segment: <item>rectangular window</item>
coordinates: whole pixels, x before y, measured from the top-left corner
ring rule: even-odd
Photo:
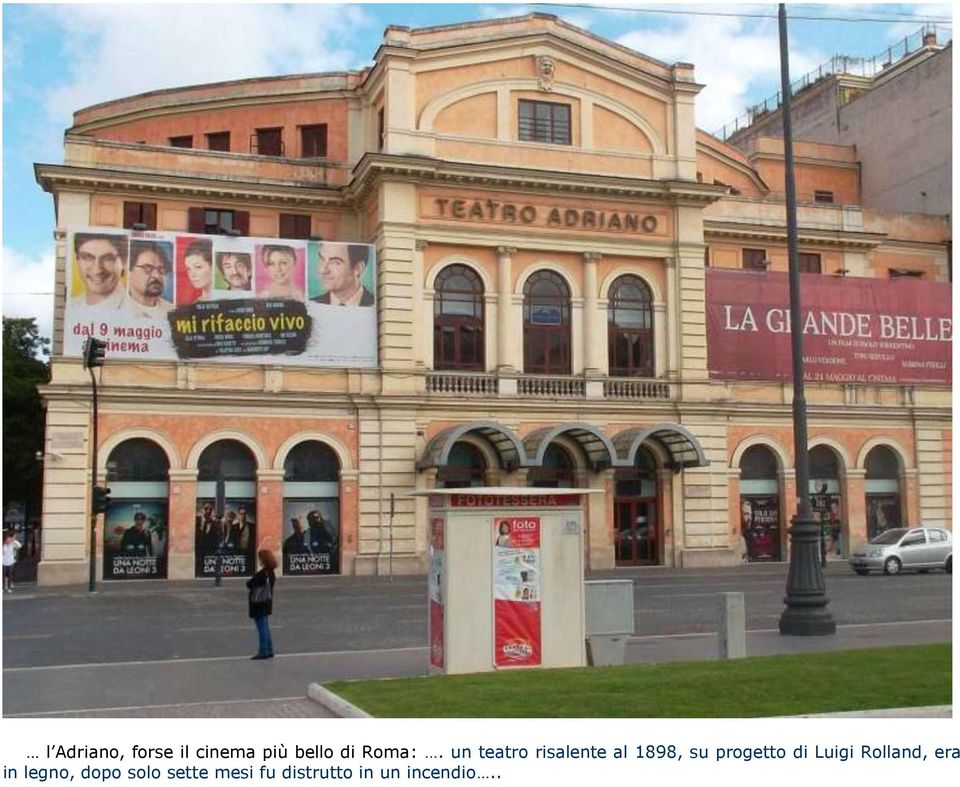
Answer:
[[[257,129],[255,133],[255,148],[252,152],[262,155],[277,156],[283,156],[282,127],[273,128]]]
[[[834,194],[832,191],[822,190],[814,190],[814,201],[818,203],[834,203]]]
[[[327,124],[319,124],[315,125],[300,126],[301,138],[301,158],[323,157],[327,156]]]
[[[230,152],[230,132],[225,132],[208,133],[206,136],[208,150],[215,151],[226,152]]]
[[[135,224],[142,224],[146,230],[157,230],[157,203],[129,202],[124,201],[123,226],[126,229],[133,229]]]
[[[170,146],[180,148],[193,148],[193,139],[192,135],[187,135],[183,136],[176,136],[168,138]]]
[[[190,207],[188,211],[188,232],[195,234],[227,234],[233,231],[244,236],[249,235],[249,212],[223,209],[212,207]]]
[[[898,268],[889,268],[888,273],[890,278],[923,278],[924,274],[923,271]]]
[[[543,142],[553,144],[568,145],[572,144],[571,131],[571,111],[569,105],[550,102],[519,100],[519,140],[525,141]]]
[[[818,274],[822,272],[821,267],[821,255],[812,253],[798,253],[798,268],[800,273],[814,273]]]
[[[311,216],[304,214],[285,214],[281,213],[279,219],[279,237],[289,239],[309,239],[311,235]]]
[[[742,268],[745,270],[765,270],[768,266],[765,249],[754,249],[744,248],[742,251]]]

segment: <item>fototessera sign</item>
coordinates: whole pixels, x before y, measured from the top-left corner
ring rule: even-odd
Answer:
[[[892,279],[851,278],[801,274],[801,312],[803,320],[805,379],[814,382],[893,384],[949,384],[951,380],[952,315],[950,284],[906,278]],[[711,379],[792,380],[791,329],[788,274],[782,273],[711,269],[706,271],[706,294],[708,365]]]

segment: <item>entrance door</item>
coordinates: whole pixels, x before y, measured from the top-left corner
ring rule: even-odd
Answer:
[[[659,542],[658,544],[655,500],[638,498],[618,498],[615,502],[615,557],[617,565],[656,565],[659,561]]]

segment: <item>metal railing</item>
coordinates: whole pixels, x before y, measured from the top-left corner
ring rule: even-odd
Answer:
[[[915,33],[888,48],[878,55],[860,58],[843,55],[837,55],[791,83],[791,95],[795,96],[807,88],[816,84],[828,76],[840,74],[872,78],[898,60],[922,48],[925,37],[932,34],[936,36],[939,28],[935,25],[929,24],[923,26]],[[774,95],[746,109],[744,113],[733,121],[713,132],[713,136],[725,141],[741,130],[748,128],[756,121],[780,107],[782,96],[780,90]]]

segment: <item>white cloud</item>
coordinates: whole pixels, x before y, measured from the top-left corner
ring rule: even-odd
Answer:
[[[696,100],[696,121],[699,128],[712,131],[742,114],[749,103],[747,96],[758,85],[779,85],[779,45],[776,20],[694,16],[680,18],[672,27],[653,30],[636,29],[617,38],[619,43],[668,63],[687,62],[695,65],[695,79],[706,85]],[[830,56],[806,47],[803,51],[791,48],[790,57],[791,76],[794,80],[826,60]],[[777,92],[775,86],[769,94]]]
[[[72,112],[88,105],[150,90],[195,84],[201,79],[206,82],[313,71],[332,71],[361,67],[369,61],[371,53],[350,47],[351,32],[372,22],[361,7],[322,5],[95,5],[67,4],[38,8],[47,23],[61,28],[65,37],[64,51],[71,63],[67,82],[49,91],[46,107],[52,123],[62,129],[72,124]]]
[[[55,265],[54,252],[52,248],[38,257],[31,257],[4,246],[2,259],[3,277],[3,298],[2,303],[3,317],[36,317],[41,336],[52,338],[53,313],[53,300]]]

